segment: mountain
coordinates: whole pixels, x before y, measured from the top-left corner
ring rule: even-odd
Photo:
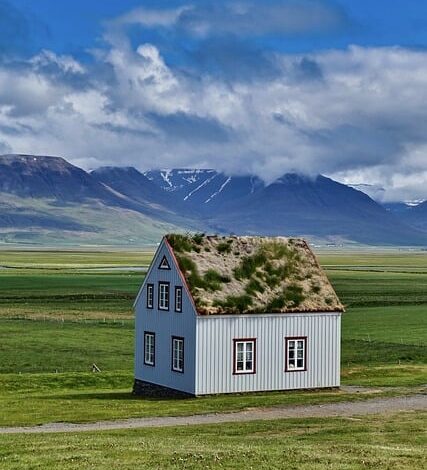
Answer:
[[[415,205],[410,206],[410,208],[405,212],[404,217],[405,222],[410,225],[416,228],[416,229],[423,230],[427,232],[427,200]]]
[[[90,175],[98,182],[133,200],[143,204],[152,204],[162,206],[172,205],[174,199],[157,185],[152,182],[142,173],[132,167],[101,167],[91,171]]]
[[[375,201],[380,203],[383,199],[384,198],[385,190],[384,188],[378,185],[372,184],[367,184],[360,183],[356,184],[348,184],[347,186],[362,192],[366,194]]]
[[[362,192],[322,176],[311,178],[296,174],[287,174],[267,186],[256,176],[229,176],[211,169],[177,169],[148,171],[143,173],[132,167],[102,167],[88,173],[58,157],[23,155],[0,155],[0,243],[80,244],[138,245],[156,243],[165,232],[190,230],[228,234],[301,235],[313,240],[374,244],[427,245],[427,224],[414,221],[427,220],[427,207],[422,205],[409,211],[416,214],[404,224],[392,211],[385,209]]]
[[[94,176],[58,157],[23,155],[0,155],[0,242],[23,242],[49,244],[67,243],[76,244],[114,244],[155,243],[165,231],[178,230],[183,227],[194,228],[188,221],[168,209],[153,206],[149,203],[132,199],[99,181]]]
[[[110,190],[98,182],[83,170],[68,163],[65,159],[58,157],[23,155],[2,155],[0,159],[0,192],[26,198],[48,198],[66,202],[80,202],[90,199],[108,200],[112,203],[117,202],[117,196]]]
[[[326,239],[346,241],[355,241],[368,244],[427,244],[427,235],[407,226],[362,192],[322,176],[311,178],[295,174],[287,174],[271,184],[242,199],[231,202],[224,207],[224,211],[211,219],[210,223],[223,231],[231,231],[237,233],[258,233],[266,235],[301,235]]]
[[[169,194],[173,194],[174,200],[181,202],[180,206],[182,210],[188,213],[194,213],[204,217],[218,212],[230,202],[250,195],[265,187],[261,179],[255,176],[229,176],[211,169],[167,169],[165,170],[154,170],[145,172],[144,175],[160,188]]]

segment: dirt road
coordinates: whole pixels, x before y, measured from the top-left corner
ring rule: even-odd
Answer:
[[[345,417],[359,415],[378,414],[405,411],[409,412],[427,410],[427,395],[418,394],[414,395],[387,398],[376,398],[363,401],[334,403],[319,405],[307,405],[280,407],[260,408],[230,413],[205,414],[175,417],[134,418],[121,420],[102,421],[78,424],[68,423],[52,423],[38,426],[18,427],[6,427],[0,428],[0,434],[33,433],[53,433],[98,431],[155,427],[166,427],[223,423],[244,422],[258,420],[268,420],[292,418],[327,417]]]

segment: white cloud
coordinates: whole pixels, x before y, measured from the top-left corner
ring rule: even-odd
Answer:
[[[346,182],[379,184],[386,188],[385,199],[427,198],[427,107],[427,52],[397,48],[370,48],[352,47],[347,50],[311,54],[309,59],[320,72],[313,77],[296,74],[303,57],[284,55],[277,57],[278,74],[268,80],[224,81],[217,77],[184,73],[167,65],[155,45],[145,44],[133,48],[125,41],[112,44],[107,52],[96,56],[97,63],[91,69],[70,57],[60,57],[46,51],[19,68],[13,64],[0,65],[0,140],[2,148],[16,152],[61,155],[86,168],[104,164],[133,165],[142,168],[176,166],[208,166],[234,173],[254,172],[269,181],[288,171],[327,174]],[[70,83],[68,74],[86,78],[85,86],[77,87]],[[65,75],[48,73],[51,65],[59,66]],[[106,66],[110,72],[104,76],[96,71]]]

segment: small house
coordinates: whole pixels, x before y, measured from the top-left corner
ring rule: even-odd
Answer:
[[[134,393],[182,393],[196,396],[210,394],[338,387],[340,383],[340,340],[342,305],[308,245],[303,239],[276,237],[254,237],[187,235],[170,234],[164,237],[157,250],[134,304],[136,324]]]

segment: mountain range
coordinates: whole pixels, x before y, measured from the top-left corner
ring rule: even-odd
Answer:
[[[103,167],[87,172],[58,157],[26,155],[0,155],[0,243],[26,243],[48,245],[89,245],[93,244],[122,245],[135,245],[155,244],[166,231],[198,231],[221,233],[304,236],[313,241],[333,243],[357,243],[383,245],[427,245],[427,202],[401,211],[383,207],[361,191],[320,175],[312,177],[296,174],[286,174],[270,184],[266,184],[256,176],[230,176],[212,169],[178,169],[139,171],[132,167]]]

